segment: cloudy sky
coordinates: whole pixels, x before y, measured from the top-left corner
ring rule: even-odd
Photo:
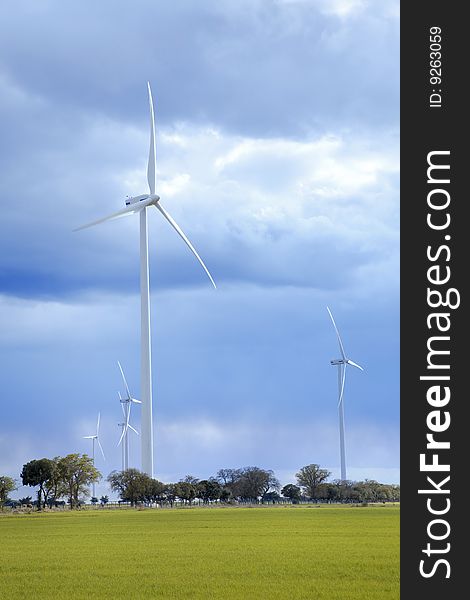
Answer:
[[[105,475],[120,466],[118,390],[122,389],[116,360],[122,362],[134,395],[139,396],[139,325],[138,218],[129,217],[76,233],[73,228],[123,208],[125,196],[147,192],[148,114],[146,83],[149,79],[155,96],[157,129],[157,193],[199,251],[218,284],[216,292],[189,251],[156,211],[150,213],[155,449],[156,477],[171,482],[190,473],[204,479],[223,467],[257,466],[273,469],[284,484],[289,482],[298,468],[315,461],[339,476],[336,370],[328,363],[339,351],[326,306],[332,309],[351,358],[365,367],[365,373],[349,369],[345,396],[348,477],[399,482],[399,407],[398,50],[398,2],[390,0],[215,0],[167,2],[157,0],[84,2],[14,0],[3,12],[0,24],[0,183],[2,202],[0,246],[0,355],[2,390],[0,428],[0,473],[17,477],[23,463],[33,458],[91,451],[82,436],[93,433],[98,411],[102,414],[102,441],[108,460],[96,462]],[[140,441],[135,435],[131,450],[131,463],[140,468]],[[132,422],[140,429],[138,409]]]

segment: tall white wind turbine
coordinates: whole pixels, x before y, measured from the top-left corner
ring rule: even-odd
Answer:
[[[80,227],[77,230],[89,227],[130,214],[140,213],[140,275],[141,297],[141,373],[142,427],[141,443],[142,453],[142,470],[152,477],[154,468],[153,457],[152,384],[151,357],[150,297],[149,282],[148,241],[147,208],[153,206],[160,212],[186,244],[199,262],[215,288],[215,283],[205,264],[187,237],[178,225],[160,203],[160,198],[156,193],[156,159],[154,110],[151,89],[148,82],[148,92],[150,111],[150,143],[147,173],[147,178],[149,189],[148,193],[126,199],[124,209],[93,222]]]
[[[99,447],[104,460],[105,458],[104,452],[99,439],[100,416],[99,412],[98,415],[96,430],[96,434],[87,436],[83,436],[84,439],[92,439],[92,455],[93,467],[95,464],[95,440]],[[93,482],[92,487],[92,494],[95,498],[95,482]]]
[[[361,370],[361,371],[365,370],[361,366],[350,359],[346,356],[343,344],[339,332],[332,314],[328,306],[327,308],[328,312],[334,327],[338,340],[341,357],[342,358],[331,360],[331,364],[338,367],[338,401],[339,419],[340,441],[341,478],[342,482],[347,480],[346,471],[345,442],[344,409],[344,392],[347,364]]]
[[[118,364],[127,394],[124,399],[118,391],[118,393],[124,417],[124,422],[122,425],[122,432],[118,443],[118,447],[123,442],[123,470],[127,470],[129,467],[129,429],[133,431],[135,434],[139,435],[138,431],[130,424],[130,420],[131,408],[133,403],[141,404],[141,401],[132,397],[120,362],[118,360]]]

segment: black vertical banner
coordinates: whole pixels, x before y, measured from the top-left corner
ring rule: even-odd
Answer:
[[[469,120],[465,91],[468,80],[468,25],[463,13],[464,3],[431,1],[402,3],[401,24],[401,489],[401,600],[424,598],[428,600],[459,598],[468,594],[467,578],[470,574],[467,558],[466,539],[469,534],[468,495],[464,489],[468,475],[463,466],[469,458],[468,442],[470,438],[467,417],[470,398],[465,383],[470,370],[468,296],[468,280],[470,273],[470,231],[466,217],[470,212],[470,194],[465,188],[470,174],[466,144]]]

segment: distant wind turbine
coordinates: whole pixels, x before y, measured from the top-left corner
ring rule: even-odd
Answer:
[[[344,391],[347,365],[349,365],[364,371],[364,370],[361,366],[350,359],[346,356],[343,344],[339,332],[332,314],[328,306],[327,309],[334,327],[338,340],[341,357],[342,358],[331,360],[331,364],[338,367],[338,401],[339,419],[340,441],[341,478],[342,482],[347,480],[346,471],[345,442],[344,409]]]
[[[127,470],[129,467],[129,441],[128,434],[130,429],[138,435],[139,435],[138,431],[130,424],[130,418],[132,403],[141,404],[141,401],[132,397],[120,362],[118,360],[118,364],[127,394],[124,399],[118,391],[118,393],[124,417],[124,422],[122,425],[122,432],[118,443],[118,447],[123,442],[123,470]]]
[[[98,415],[96,430],[96,435],[83,436],[84,439],[92,439],[92,455],[93,467],[95,464],[95,439],[102,454],[104,460],[106,460],[105,457],[104,452],[99,439],[100,414],[99,412]],[[95,482],[93,482],[92,487],[92,492],[94,498],[95,496]]]
[[[106,217],[80,227],[76,231],[82,229],[129,214],[140,213],[140,274],[141,296],[141,387],[142,409],[142,434],[141,438],[142,458],[142,470],[152,477],[154,469],[153,458],[152,384],[151,361],[150,293],[149,282],[148,241],[147,208],[153,206],[158,210],[180,236],[199,262],[215,288],[216,284],[203,261],[189,240],[178,225],[160,203],[160,198],[156,193],[156,159],[154,109],[150,85],[148,82],[148,93],[150,109],[150,143],[147,173],[147,179],[149,187],[149,193],[127,198],[125,208]]]

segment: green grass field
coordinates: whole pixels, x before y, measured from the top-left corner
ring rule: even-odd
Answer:
[[[240,508],[206,508],[150,510],[90,510],[78,512],[0,516],[0,597],[11,600],[28,598],[67,599],[140,599],[153,598],[176,599],[217,599],[394,600],[399,599],[399,506],[352,507],[323,505]]]

